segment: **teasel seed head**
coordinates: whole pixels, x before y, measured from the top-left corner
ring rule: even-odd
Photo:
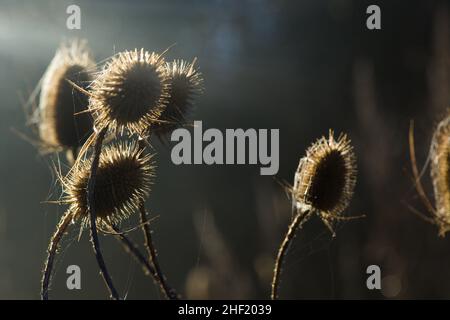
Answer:
[[[74,88],[69,80],[85,90],[93,80],[92,72],[95,68],[95,65],[86,46],[86,42],[76,40],[69,43],[63,43],[54,56],[43,77],[39,105],[39,115],[38,124],[39,134],[43,147],[47,149],[59,151],[63,149],[77,148],[83,144],[92,132],[93,124],[93,120],[91,115],[88,111],[88,97]]]
[[[144,154],[144,150],[139,148],[138,143],[123,143],[105,147],[101,154],[94,189],[94,205],[99,223],[117,223],[126,218],[139,208],[140,203],[145,200],[150,190],[151,181],[154,176],[154,167],[151,154]],[[75,219],[81,218],[84,224],[88,224],[89,216],[87,208],[87,199],[86,190],[89,179],[91,160],[85,160],[72,168],[71,172],[62,181],[65,195],[60,202],[69,205]]]
[[[431,176],[434,189],[435,203],[436,209],[435,213],[437,222],[440,228],[440,232],[442,235],[449,231],[450,231],[450,115],[449,115],[439,123],[433,135],[430,152],[431,165]]]
[[[293,191],[293,198],[296,209],[306,209],[318,212],[329,217],[338,217],[348,205],[351,199],[356,182],[356,158],[349,140],[346,135],[341,134],[335,141],[333,130],[330,130],[328,138],[324,137],[319,139],[307,149],[306,156],[301,159],[295,176]]]
[[[125,51],[112,58],[106,65],[104,69],[93,83],[90,108],[95,116],[95,126],[100,129],[107,125],[114,130],[122,130],[126,128],[132,133],[142,134],[148,130],[150,126],[156,122],[160,116],[168,97],[169,87],[165,73],[163,56],[148,52],[143,49],[135,51]]]
[[[169,97],[159,120],[152,129],[157,135],[161,137],[186,124],[186,119],[193,108],[193,101],[195,97],[203,91],[203,79],[201,74],[195,67],[196,59],[191,63],[181,60],[176,60],[165,64],[165,71],[169,84]]]

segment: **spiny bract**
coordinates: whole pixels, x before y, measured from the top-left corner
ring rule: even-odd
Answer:
[[[154,168],[151,155],[144,154],[144,150],[139,148],[137,143],[120,143],[116,145],[105,147],[100,156],[99,165],[96,176],[94,191],[94,203],[95,209],[99,222],[104,222],[115,223],[124,219],[138,209],[140,204],[144,201],[150,190],[151,180],[154,175]],[[81,218],[86,224],[88,220],[87,199],[86,190],[90,173],[91,160],[85,160],[74,167],[66,178],[62,181],[65,194],[61,202],[70,205],[69,209],[74,215],[74,219]]]
[[[67,80],[71,81],[80,87],[86,89],[93,79],[92,75],[95,65],[86,47],[86,42],[82,41],[74,41],[69,44],[63,43],[54,56],[43,77],[39,105],[39,117],[38,121],[39,135],[44,148],[52,150],[58,150],[78,147],[82,145],[92,132],[93,122],[91,115],[86,111],[88,108],[88,97],[74,88]]]
[[[126,128],[132,133],[141,134],[149,130],[150,126],[158,120],[163,110],[169,94],[169,87],[164,67],[164,61],[161,55],[135,49],[136,50],[122,52],[112,58],[106,65],[104,69],[93,83],[92,88],[90,110],[95,114],[95,126],[100,129],[108,125],[117,131]]]

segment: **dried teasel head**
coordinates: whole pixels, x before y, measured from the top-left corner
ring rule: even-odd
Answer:
[[[331,129],[328,138],[324,137],[319,139],[307,149],[306,156],[301,159],[295,176],[294,186],[292,191],[293,203],[294,208],[300,211],[308,211],[318,213],[327,226],[331,229],[331,221],[342,218],[340,215],[350,202],[356,182],[356,158],[349,140],[346,135],[341,134],[336,140]]]
[[[136,50],[122,52],[112,58],[106,65],[92,85],[90,110],[95,114],[95,124],[98,129],[108,126],[115,131],[126,128],[132,133],[142,134],[148,130],[150,126],[156,122],[160,116],[168,97],[169,87],[165,72],[163,56],[143,50]]]
[[[202,92],[203,79],[201,74],[195,67],[195,60],[191,63],[181,60],[175,60],[172,62],[165,64],[165,70],[167,78],[169,82],[169,97],[167,101],[166,106],[162,113],[160,118],[153,128],[153,131],[161,137],[186,124],[186,116],[192,111],[193,105],[193,98]]]
[[[450,231],[450,114],[445,119],[440,122],[435,131],[432,140],[430,152],[430,156],[431,176],[434,189],[436,222],[440,228],[440,232],[442,235],[449,231]]]
[[[122,143],[104,148],[101,154],[97,171],[94,189],[94,205],[99,223],[116,223],[126,218],[139,208],[139,204],[146,198],[150,190],[151,180],[154,175],[154,168],[151,155],[145,154],[143,149],[140,149],[137,143]],[[71,172],[62,181],[65,195],[60,202],[69,205],[75,219],[81,218],[85,225],[89,220],[86,191],[90,173],[91,160],[84,160],[72,168]]]
[[[43,77],[38,112],[39,117],[38,122],[39,135],[44,149],[59,151],[63,149],[72,149],[81,146],[91,134],[93,126],[93,120],[90,113],[86,112],[88,108],[88,97],[74,88],[70,81],[80,87],[86,89],[93,79],[92,72],[95,68],[95,65],[86,46],[86,41],[74,41],[70,43],[63,43],[54,56]]]

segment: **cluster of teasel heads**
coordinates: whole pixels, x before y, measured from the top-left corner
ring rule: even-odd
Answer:
[[[64,194],[58,202],[68,207],[50,241],[42,279],[41,298],[48,299],[53,263],[60,241],[71,223],[80,221],[82,228],[89,228],[94,251],[102,275],[112,299],[120,299],[105,264],[98,239],[98,231],[114,235],[137,261],[141,263],[145,272],[152,277],[166,298],[175,299],[179,296],[168,284],[160,268],[153,242],[144,203],[150,191],[154,170],[153,156],[145,150],[153,133],[163,141],[173,129],[187,124],[186,118],[192,109],[194,97],[202,91],[203,78],[195,66],[195,60],[191,63],[180,60],[165,62],[162,54],[148,52],[143,49],[122,52],[115,55],[98,71],[84,41],[74,41],[62,45],[51,62],[42,80],[37,122],[41,148],[52,151],[68,151],[68,159],[73,165],[67,173],[58,173]],[[138,248],[118,227],[118,223],[139,211],[147,252],[147,258]],[[105,137],[109,137],[109,145],[102,148]],[[114,142],[119,133],[122,142]]]
[[[58,174],[65,194],[58,202],[68,205],[68,209],[61,219],[50,242],[42,283],[42,298],[47,300],[54,259],[60,241],[72,221],[80,221],[83,227],[89,227],[94,250],[101,273],[112,298],[120,299],[103,260],[97,235],[97,229],[114,235],[120,240],[125,248],[142,264],[145,271],[152,276],[167,298],[175,299],[178,295],[167,283],[159,265],[150,232],[144,202],[149,192],[154,170],[152,156],[145,151],[146,142],[152,133],[162,140],[174,129],[186,124],[186,117],[192,109],[193,96],[201,92],[202,77],[193,64],[179,60],[169,63],[164,62],[163,55],[142,50],[126,51],[113,56],[99,72],[83,42],[74,42],[59,48],[43,79],[39,109],[39,131],[43,146],[51,150],[68,150],[74,164],[66,175]],[[340,135],[336,140],[331,130],[329,136],[321,138],[310,147],[300,162],[291,191],[294,217],[277,256],[272,287],[272,297],[276,299],[283,260],[296,230],[313,214],[317,214],[334,235],[333,224],[335,220],[350,219],[341,215],[351,199],[356,180],[356,164],[354,152],[346,135]],[[148,257],[144,257],[136,245],[116,225],[136,211],[140,211],[141,223],[144,232]],[[137,138],[131,142],[113,143],[102,149],[103,142],[108,133],[114,138],[118,134]],[[92,148],[91,157],[86,157]]]
[[[167,298],[175,299],[179,296],[169,285],[161,270],[153,243],[144,204],[150,190],[154,169],[153,156],[146,151],[147,142],[152,133],[163,141],[173,129],[186,124],[186,118],[192,109],[194,96],[202,91],[202,77],[195,67],[195,62],[189,63],[179,60],[168,63],[164,62],[163,55],[142,50],[126,51],[113,56],[100,71],[96,71],[96,66],[82,41],[60,47],[43,78],[39,111],[39,130],[42,147],[54,151],[68,150],[74,165],[65,176],[59,175],[65,193],[59,202],[68,205],[68,209],[61,219],[50,242],[42,283],[42,298],[47,299],[54,259],[60,241],[70,224],[75,221],[80,221],[83,227],[89,227],[93,247],[101,273],[112,298],[119,299],[101,253],[97,235],[97,229],[117,237],[128,252],[142,265],[145,272],[151,276]],[[306,155],[300,160],[294,179],[294,184],[289,189],[292,199],[292,220],[276,257],[272,282],[271,299],[278,298],[282,266],[295,234],[312,215],[318,215],[334,237],[334,226],[337,221],[358,218],[343,215],[352,197],[356,181],[356,158],[351,142],[344,133],[335,138],[334,133],[331,129],[328,136],[320,138],[306,150]],[[438,226],[442,235],[450,229],[450,115],[438,125],[434,134],[430,151],[431,171],[435,197],[435,205],[426,197],[416,165],[412,130],[410,130],[411,157],[417,190],[433,216],[427,219]],[[116,225],[136,211],[140,211],[141,225],[144,233],[147,257],[142,254],[138,247]],[[131,142],[113,143],[102,149],[103,141],[108,134],[113,137],[126,133]]]

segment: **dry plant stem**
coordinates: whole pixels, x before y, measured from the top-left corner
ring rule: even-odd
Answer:
[[[178,300],[178,295],[174,289],[170,287],[162,271],[157,257],[157,253],[152,240],[151,231],[149,226],[147,222],[147,213],[145,209],[144,203],[141,203],[140,208],[140,214],[142,226],[144,233],[145,243],[151,263],[153,264],[155,272],[153,274],[154,278],[158,283],[160,287],[161,291],[165,296],[167,298],[171,300]]]
[[[72,219],[72,213],[68,210],[63,216],[60,221],[55,232],[52,237],[50,243],[48,250],[48,256],[45,264],[42,282],[41,293],[41,300],[48,300],[48,294],[52,271],[53,267],[54,259],[58,249],[59,243],[63,236]]]
[[[90,230],[91,240],[93,248],[101,274],[108,289],[110,293],[112,299],[119,300],[119,296],[112,282],[112,280],[106,267],[100,248],[97,231],[96,220],[96,216],[94,198],[94,188],[95,184],[96,174],[98,168],[102,145],[108,127],[106,125],[98,134],[94,146],[94,150],[93,159],[91,165],[90,174],[88,182],[87,191],[87,205],[89,213],[90,219]]]
[[[146,211],[144,201],[140,205],[140,222],[141,222],[145,240],[145,245],[148,253],[149,259],[154,267],[155,273],[153,274],[155,281],[157,281],[160,287],[161,291],[165,296],[167,298],[171,300],[178,300],[178,295],[175,289],[171,288],[168,283],[162,271],[157,257],[157,253],[153,242],[150,227],[148,223],[147,213]],[[139,141],[139,146],[142,150],[146,148],[146,144],[144,138]]]
[[[432,205],[427,196],[420,181],[420,175],[417,167],[417,163],[415,150],[414,137],[414,122],[412,121],[410,122],[409,135],[409,147],[411,163],[414,179],[414,184],[417,191],[419,195],[424,202],[425,205],[430,212],[434,212],[435,210]]]
[[[272,281],[271,294],[271,299],[275,301],[278,297],[280,278],[282,266],[288,250],[291,244],[293,239],[294,239],[295,233],[301,224],[309,215],[309,211],[304,212],[300,212],[296,214],[293,220],[290,225],[283,241],[278,251],[277,257],[275,263],[274,272]]]
[[[145,274],[147,275],[151,275],[154,277],[156,273],[154,268],[153,267],[148,261],[146,258],[140,251],[136,244],[122,233],[120,233],[120,231],[117,227],[113,226],[111,226],[111,230],[115,232],[115,237],[121,242],[124,247],[124,249],[132,255],[137,262],[141,264]],[[156,282],[156,277],[155,280]]]

